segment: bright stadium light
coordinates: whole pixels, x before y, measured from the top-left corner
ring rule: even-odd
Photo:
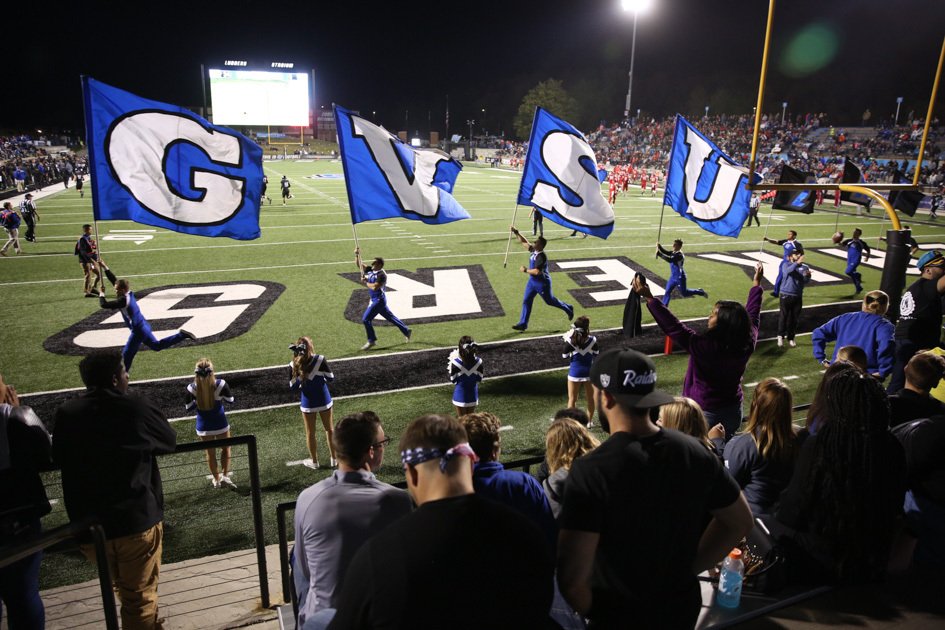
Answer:
[[[633,30],[631,50],[631,59],[629,75],[628,92],[625,104],[625,117],[629,117],[631,110],[633,73],[635,52],[635,44],[637,25],[637,19],[640,13],[646,12],[652,4],[652,0],[621,0],[621,6],[624,11],[633,13]]]

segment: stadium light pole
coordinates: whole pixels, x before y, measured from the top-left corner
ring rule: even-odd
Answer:
[[[707,119],[709,114],[710,106],[708,105],[705,106],[705,111],[704,118]]]
[[[632,93],[633,73],[635,57],[635,43],[637,27],[637,21],[639,14],[646,11],[651,6],[651,0],[621,0],[621,7],[626,12],[628,11],[633,13],[633,27],[631,45],[631,58],[629,75],[628,90],[625,105],[625,118],[630,116],[632,100]]]
[[[781,122],[782,126],[785,124],[786,110],[788,104],[785,100],[785,102],[782,102],[782,118]]]
[[[904,99],[903,97],[897,97],[896,102],[897,103],[896,110],[894,126],[898,126],[898,120],[900,112],[900,107]]]

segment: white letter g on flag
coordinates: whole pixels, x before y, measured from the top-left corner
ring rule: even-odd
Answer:
[[[243,200],[244,180],[208,170],[195,164],[186,166],[188,173],[173,174],[169,177],[166,168],[167,154],[174,144],[181,142],[191,144],[204,151],[213,163],[239,168],[242,160],[240,142],[236,137],[206,128],[188,117],[173,113],[149,111],[131,114],[119,120],[110,131],[106,139],[107,158],[118,180],[142,206],[154,214],[178,224],[193,225],[207,225],[220,223],[232,217],[240,208]],[[186,198],[172,188],[170,182],[189,181],[190,188],[201,193],[198,200]]]

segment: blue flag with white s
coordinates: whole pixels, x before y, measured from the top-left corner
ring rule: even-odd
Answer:
[[[748,180],[747,170],[729,157],[681,116],[677,114],[674,136],[663,203],[671,207],[683,217],[698,224],[702,229],[722,236],[737,237],[748,216],[751,191],[746,188]],[[760,181],[760,176],[754,174],[754,182]]]
[[[231,129],[214,125],[184,108],[143,98],[83,76],[83,88],[94,216],[96,220],[127,220],[194,235],[250,240],[260,237],[259,216],[263,176],[261,147]]]
[[[551,220],[565,227],[605,239],[614,229],[614,211],[602,194],[597,163],[593,151],[582,133],[565,121],[556,117],[540,107],[536,107],[517,203],[521,205],[537,207]]]
[[[398,217],[421,221],[428,224],[441,224],[468,218],[469,214],[452,196],[456,179],[462,167],[455,159],[438,149],[420,149],[409,146],[381,127],[338,105],[334,105],[336,125],[352,220],[354,224],[366,221]]]

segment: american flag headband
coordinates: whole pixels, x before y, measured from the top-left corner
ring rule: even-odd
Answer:
[[[447,450],[436,448],[428,448],[420,447],[408,449],[401,451],[401,459],[405,469],[407,465],[417,465],[435,459],[439,459],[439,467],[441,472],[445,472],[450,460],[458,456],[465,456],[470,458],[474,463],[480,460],[468,443],[461,443]]]

